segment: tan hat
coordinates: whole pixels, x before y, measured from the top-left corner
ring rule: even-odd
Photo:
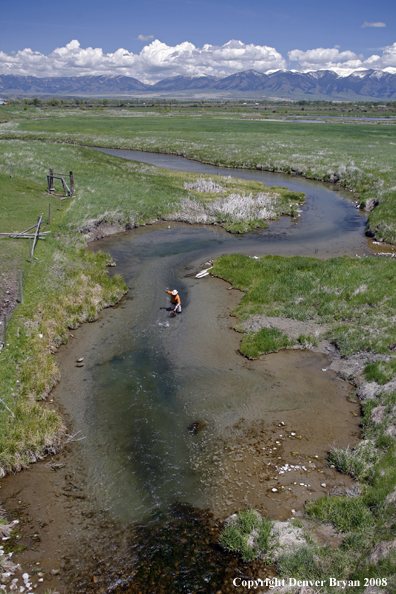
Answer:
[[[178,294],[178,292],[176,289],[172,291],[172,295],[174,295],[174,296]]]

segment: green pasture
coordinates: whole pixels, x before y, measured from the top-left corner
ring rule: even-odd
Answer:
[[[310,178],[329,180],[335,174],[342,184],[354,190],[362,202],[372,196],[380,203],[369,217],[369,227],[376,236],[390,242],[396,242],[396,163],[395,159],[396,127],[393,123],[317,123],[257,120],[231,115],[199,112],[182,115],[171,111],[157,113],[132,110],[74,110],[49,110],[47,118],[13,121],[0,126],[0,138],[48,141],[62,143],[140,150],[174,154],[225,167],[239,167],[300,174]]]
[[[225,191],[218,194],[206,193],[184,188],[185,184],[190,184],[200,179],[212,179],[207,176],[171,171],[141,163],[137,163],[117,158],[85,147],[45,143],[34,141],[26,142],[0,139],[0,170],[6,180],[11,161],[13,163],[15,184],[19,183],[17,179],[29,179],[40,184],[41,191],[45,194],[47,173],[50,167],[59,172],[74,172],[76,192],[76,199],[63,201],[62,229],[82,231],[95,221],[104,221],[117,224],[122,228],[152,221],[163,218],[170,218],[180,205],[182,200],[188,198],[207,204],[220,196],[225,197],[232,194],[250,195],[254,196],[263,192],[276,196],[275,218],[283,213],[294,215],[299,202],[303,202],[303,195],[281,188],[269,188],[262,183],[231,178],[218,178]],[[232,221],[220,220],[224,226],[232,228]],[[47,194],[43,201],[47,210],[50,199]],[[58,198],[53,198],[53,208],[58,208]],[[55,181],[58,191],[62,191],[60,181]],[[258,220],[256,226],[265,226],[265,222]]]

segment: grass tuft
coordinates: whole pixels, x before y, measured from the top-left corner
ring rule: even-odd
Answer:
[[[257,558],[259,554],[264,553],[269,549],[269,539],[272,527],[272,522],[266,518],[262,517],[255,509],[246,509],[239,511],[235,518],[231,517],[228,523],[223,530],[219,539],[219,544],[228,551],[240,553],[244,561],[251,561]]]
[[[308,516],[320,522],[331,524],[340,532],[346,533],[359,531],[366,531],[372,527],[374,523],[374,519],[366,505],[362,497],[351,497],[342,496],[338,497],[324,497],[315,501],[307,502],[305,509]]]
[[[263,354],[274,352],[276,352],[293,344],[293,342],[289,340],[287,336],[277,329],[262,328],[261,330],[256,333],[245,334],[242,339],[240,347],[240,352],[249,358],[253,359]]]

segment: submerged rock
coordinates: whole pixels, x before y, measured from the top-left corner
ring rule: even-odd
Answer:
[[[201,431],[207,427],[207,422],[203,421],[196,421],[189,425],[188,430],[191,433],[195,435],[199,434]]]

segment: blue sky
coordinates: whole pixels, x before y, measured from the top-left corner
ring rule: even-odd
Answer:
[[[392,47],[396,40],[396,5],[394,0],[357,0],[324,2],[319,0],[282,0],[276,3],[265,0],[218,0],[137,0],[112,2],[101,0],[70,0],[66,3],[49,0],[16,0],[8,2],[2,1],[0,23],[0,72],[22,69],[20,61],[7,61],[6,56],[14,56],[26,47],[47,57],[57,48],[64,48],[73,40],[79,40],[80,61],[75,47],[72,61],[66,60],[65,74],[71,74],[73,59],[76,74],[85,74],[90,62],[81,52],[88,47],[101,48],[104,55],[113,54],[121,47],[131,55],[139,56],[143,48],[156,40],[173,49],[186,41],[198,49],[207,44],[221,47],[231,40],[239,40],[244,46],[273,48],[273,66],[303,69],[321,67],[319,52],[313,62],[302,54],[288,54],[294,50],[302,51],[335,48],[340,52],[351,52],[340,58],[335,56],[329,61],[325,56],[323,64],[337,64],[348,62],[352,68],[368,66],[363,63],[373,55],[382,56],[383,48]],[[214,57],[205,72],[205,55],[200,67],[191,59],[188,71],[192,74],[209,73],[221,75],[228,72],[226,64],[216,70]],[[128,66],[119,64],[119,72],[142,77],[144,68],[131,58]],[[25,62],[30,64],[31,72],[42,76],[53,71],[43,63],[36,73],[32,60],[28,61],[25,53]],[[252,61],[253,66],[264,71],[272,66],[265,58]],[[146,78],[153,79],[159,76],[150,59]],[[168,67],[171,52],[167,52],[168,65],[163,71],[166,76],[177,72],[176,61],[173,69]],[[384,63],[376,61],[376,67],[396,66],[390,57]],[[91,64],[91,72],[97,72],[99,56]],[[235,61],[231,68],[248,65],[249,59],[239,63]],[[160,49],[159,45],[154,53],[158,59]],[[225,60],[224,54],[217,57],[220,62]],[[58,62],[59,74],[64,66]],[[357,59],[364,65],[359,67]],[[111,67],[108,59],[107,69]]]

